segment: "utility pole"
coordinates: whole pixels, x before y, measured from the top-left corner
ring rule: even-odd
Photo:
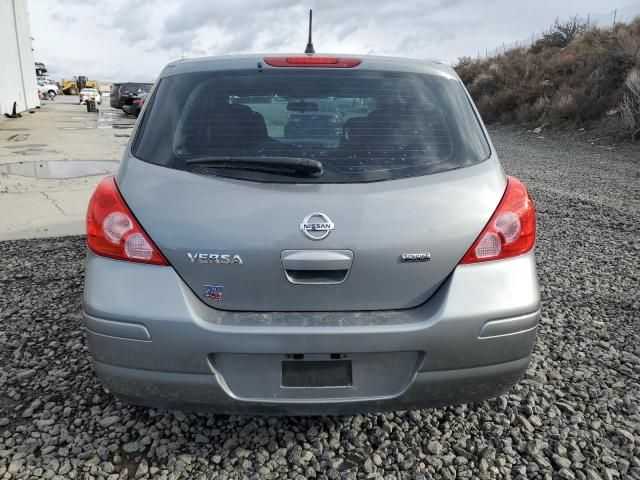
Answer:
[[[615,27],[617,14],[617,9],[614,10],[613,23],[613,27]]]

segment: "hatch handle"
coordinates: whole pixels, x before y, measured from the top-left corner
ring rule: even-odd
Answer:
[[[294,284],[339,284],[345,281],[349,273],[353,260],[353,252],[350,250],[286,250],[281,253],[281,259],[285,274],[288,281]]]
[[[353,259],[353,252],[350,250],[286,250],[281,253],[282,264],[285,270],[346,270],[350,269]]]

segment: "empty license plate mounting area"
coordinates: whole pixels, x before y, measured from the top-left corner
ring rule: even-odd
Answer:
[[[284,388],[308,388],[351,387],[353,382],[352,373],[352,365],[351,360],[283,360],[282,365],[281,386]]]

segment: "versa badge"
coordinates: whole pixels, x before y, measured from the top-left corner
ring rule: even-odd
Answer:
[[[242,259],[239,255],[235,254],[231,255],[224,254],[204,253],[195,253],[187,252],[187,255],[191,263],[212,264],[235,264],[242,265],[243,263]]]

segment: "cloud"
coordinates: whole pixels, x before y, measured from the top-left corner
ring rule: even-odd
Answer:
[[[314,8],[314,44],[318,52],[398,55],[419,58],[439,58],[448,62],[465,55],[472,55],[525,38],[548,27],[556,16],[564,18],[574,14],[594,16],[627,5],[630,0],[609,0],[604,8],[601,0],[483,0],[326,0],[303,3],[296,0],[113,0],[99,5],[81,0],[28,0],[35,55],[60,77],[83,74],[110,80],[147,80],[155,77],[166,63],[180,57],[257,52],[302,52],[306,44],[308,7]]]
[[[77,18],[71,15],[62,15],[59,13],[55,13],[51,15],[51,19],[57,22],[67,26],[72,24],[76,22]]]
[[[190,52],[194,50],[205,50],[211,54],[236,53],[270,50],[302,50],[306,44],[307,26],[307,7],[294,0],[255,0],[250,2],[239,0],[179,0],[172,11],[164,18],[156,46],[165,51]],[[406,2],[393,2],[378,0],[323,0],[314,11],[314,38],[317,51],[338,50],[345,44],[349,44],[347,50],[372,51],[389,53],[420,54],[422,49],[453,36],[460,21],[469,20],[473,15],[469,12],[477,3],[470,0],[429,0]],[[461,18],[460,11],[469,11]],[[486,5],[497,0],[490,0]]]
[[[149,24],[148,19],[153,9],[157,8],[157,0],[127,0],[115,10],[106,26],[120,30],[122,40],[129,44],[136,44],[141,42],[150,38]]]

